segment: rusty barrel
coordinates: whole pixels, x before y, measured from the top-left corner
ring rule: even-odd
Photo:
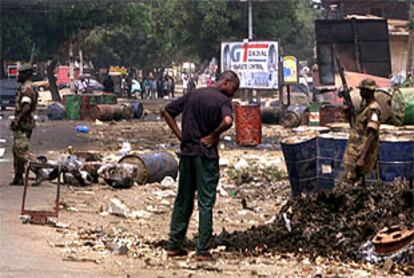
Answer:
[[[166,152],[150,152],[148,153],[127,155],[120,159],[118,163],[127,163],[137,165],[139,170],[138,173],[140,173],[136,178],[136,182],[139,184],[151,183],[156,182],[161,182],[165,177],[169,176],[176,179],[178,170],[178,163],[174,155],[170,153]]]
[[[260,107],[258,104],[250,104],[246,105],[234,104],[235,114],[236,141],[236,143],[241,146],[256,146],[261,143],[262,133],[262,127]]]
[[[319,109],[320,121],[320,125],[323,126],[327,126],[328,124],[335,123],[348,123],[347,118],[342,105],[340,105],[322,104]]]
[[[309,110],[308,106],[297,104],[293,104],[288,107],[285,112],[281,120],[281,125],[286,128],[292,128],[297,127],[301,125],[307,125],[309,122]]]
[[[128,106],[124,105],[114,105],[102,104],[100,105],[96,105],[97,111],[97,119],[102,121],[121,120],[126,119],[130,119],[132,116],[132,111]]]

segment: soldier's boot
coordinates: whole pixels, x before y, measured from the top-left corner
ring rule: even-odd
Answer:
[[[13,186],[23,186],[24,184],[23,175],[21,174],[16,174],[14,177],[14,178],[10,184],[8,185]]]

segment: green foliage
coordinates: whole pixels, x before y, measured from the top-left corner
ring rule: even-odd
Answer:
[[[61,1],[41,0],[30,0],[25,7],[18,1],[5,0],[1,15],[1,34],[2,58],[10,60],[28,59],[32,44],[35,43],[38,51],[37,59],[48,59],[52,57],[67,61],[69,40],[74,44],[75,50],[82,47],[86,59],[93,60],[96,66],[121,65],[147,69],[169,67],[173,62],[177,63],[189,60],[203,62],[219,56],[220,42],[225,41],[240,40],[247,37],[247,2],[216,0],[203,1],[189,0],[167,0],[139,1],[125,0],[121,1],[97,0],[80,1],[76,0]],[[279,1],[254,1],[254,39],[279,40],[286,54],[297,55],[300,59],[308,59],[312,57],[314,42],[314,12],[308,5],[308,0],[283,0]]]

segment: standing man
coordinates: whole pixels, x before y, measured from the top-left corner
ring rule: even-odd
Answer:
[[[188,254],[182,247],[193,209],[195,192],[198,191],[199,221],[199,236],[196,256],[198,260],[211,260],[209,250],[212,238],[213,223],[212,218],[213,208],[216,197],[216,189],[219,179],[219,157],[217,145],[221,134],[232,126],[233,121],[231,99],[239,88],[240,80],[233,71],[225,71],[221,76],[215,87],[197,89],[195,93],[189,93],[173,101],[167,105],[162,113],[167,123],[181,143],[181,150],[179,187],[173,210],[170,231],[170,236],[167,247],[169,256],[183,256]],[[175,118],[182,113],[182,131],[178,126]]]
[[[14,169],[15,175],[13,180],[9,185],[23,185],[23,174],[25,170],[25,164],[28,160],[29,144],[32,132],[35,127],[35,122],[33,114],[36,109],[38,98],[38,93],[33,90],[31,79],[33,71],[31,65],[27,64],[24,64],[19,67],[18,74],[18,82],[22,84],[17,91],[16,97],[15,118],[11,121],[10,128],[13,133],[13,148],[12,146]]]
[[[366,79],[361,82],[359,87],[362,100],[361,109],[355,120],[355,125],[350,134],[343,159],[343,163],[345,167],[345,174],[344,179],[348,182],[357,185],[364,185],[365,181],[364,176],[371,173],[375,166],[377,161],[379,148],[379,131],[381,116],[381,108],[378,102],[375,100],[374,95],[377,87],[375,81],[371,79]]]

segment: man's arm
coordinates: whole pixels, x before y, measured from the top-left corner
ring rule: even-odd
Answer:
[[[26,103],[23,103],[22,109],[20,113],[11,121],[10,125],[10,129],[12,130],[16,129],[18,125],[19,125],[21,121],[27,118],[30,114],[30,112],[31,108],[29,103],[25,102]]]
[[[182,138],[182,134],[180,129],[174,117],[168,112],[164,109],[162,109],[161,112],[161,114],[165,119],[169,127],[171,128],[173,132],[180,142],[181,142]]]
[[[161,114],[165,119],[168,125],[172,130],[175,135],[179,140],[181,143],[182,137],[182,133],[176,122],[175,117],[182,113],[183,112],[187,97],[183,96],[179,98],[170,102],[167,106],[162,109],[161,110]]]
[[[376,139],[377,136],[379,131],[380,121],[380,111],[373,110],[371,114],[367,127],[368,131],[367,132],[367,140],[365,145],[362,151],[361,155],[358,159],[356,165],[357,167],[361,167],[363,166],[365,162],[366,156],[371,148],[372,145]]]
[[[208,147],[210,147],[218,143],[221,133],[222,133],[231,128],[233,121],[232,117],[228,116],[225,116],[222,120],[220,124],[212,133],[207,136],[206,136],[201,139],[201,143]]]

